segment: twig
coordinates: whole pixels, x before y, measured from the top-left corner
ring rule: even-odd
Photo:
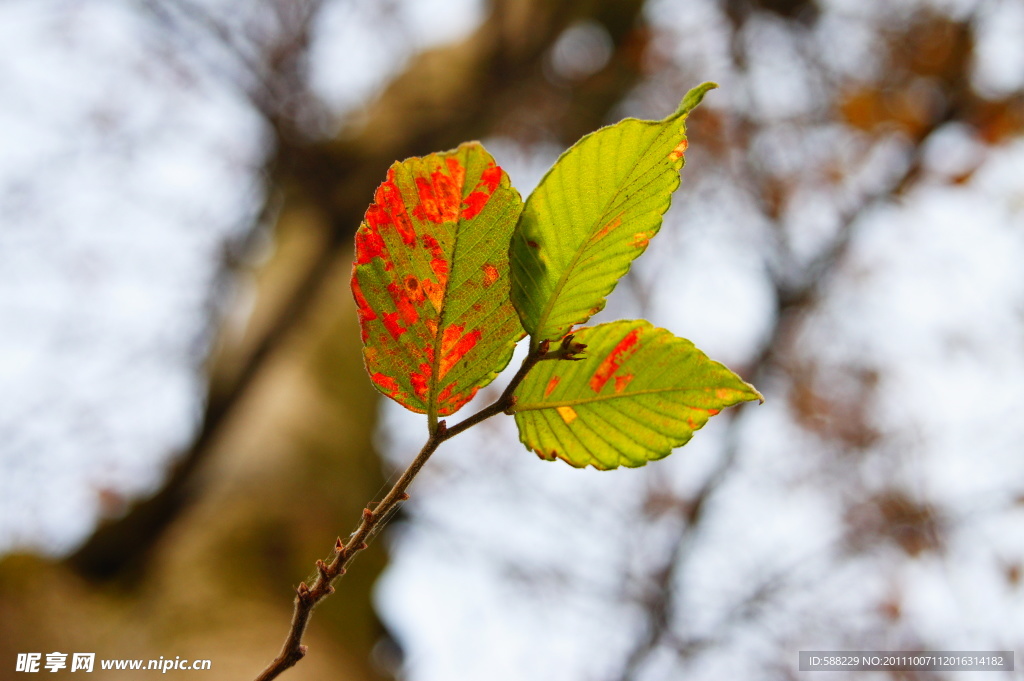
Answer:
[[[536,350],[530,352],[502,394],[491,404],[449,429],[442,420],[432,429],[426,443],[385,497],[373,508],[364,508],[359,526],[346,543],[339,537],[336,541],[333,559],[328,563],[322,560],[316,560],[317,573],[310,587],[304,581],[297,586],[294,611],[290,629],[280,653],[270,665],[257,677],[256,681],[270,681],[295,664],[306,655],[307,648],[301,641],[313,610],[321,601],[335,591],[331,583],[346,572],[346,566],[357,553],[367,548],[370,537],[384,524],[398,505],[410,497],[405,491],[430,457],[443,442],[499,413],[510,413],[515,404],[514,392],[532,368],[541,360],[577,360],[586,346],[576,342],[570,333],[562,342],[559,348],[551,350],[547,341],[543,341]]]

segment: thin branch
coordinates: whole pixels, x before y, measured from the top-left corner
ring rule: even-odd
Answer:
[[[385,524],[399,504],[409,498],[406,490],[427,461],[442,443],[489,418],[500,413],[510,413],[515,404],[514,392],[535,365],[542,360],[576,360],[586,345],[574,342],[571,334],[564,338],[559,348],[550,351],[546,340],[541,342],[537,350],[530,352],[501,395],[491,404],[452,427],[447,429],[444,419],[438,422],[423,447],[383,499],[372,508],[364,508],[361,523],[346,543],[339,537],[336,542],[333,559],[328,563],[322,560],[316,562],[317,574],[310,587],[303,581],[298,586],[290,629],[279,656],[257,677],[256,681],[270,681],[302,659],[308,650],[301,642],[313,610],[321,601],[334,592],[332,582],[346,572],[346,566],[357,553],[367,548],[369,539]]]

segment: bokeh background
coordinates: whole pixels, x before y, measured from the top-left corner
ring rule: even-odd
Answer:
[[[390,162],[481,138],[525,196],[561,151],[587,131],[626,116],[661,118],[701,80],[721,83],[692,117],[683,185],[653,246],[614,293],[602,319],[645,317],[687,338],[758,386],[767,402],[727,411],[672,457],[641,469],[600,472],[540,461],[518,444],[511,419],[492,420],[443,447],[414,485],[410,503],[317,611],[307,641],[312,651],[287,679],[514,680],[796,679],[798,650],[1024,650],[1024,418],[1024,169],[1024,2],[1011,0],[3,0],[0,12],[0,679],[13,678],[17,652],[95,652],[99,658],[208,658],[211,678],[252,678],[277,652],[288,626],[293,589],[420,447],[426,424],[377,397],[363,374],[348,282],[353,231]],[[830,679],[1022,679],[1017,673],[832,673]]]

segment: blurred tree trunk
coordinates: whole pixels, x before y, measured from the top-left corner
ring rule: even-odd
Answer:
[[[252,271],[257,299],[243,335],[224,328],[211,362],[208,401],[197,437],[156,495],[106,525],[66,561],[9,555],[0,565],[0,658],[10,661],[20,652],[96,652],[98,658],[210,658],[218,678],[251,678],[276,654],[288,626],[293,588],[331,548],[335,537],[352,529],[364,504],[382,494],[385,480],[371,441],[376,409],[375,394],[363,373],[355,316],[348,288],[350,238],[376,186],[393,160],[452,147],[461,141],[491,135],[522,136],[540,124],[567,144],[603,123],[609,111],[638,80],[646,36],[639,22],[643,0],[594,0],[584,3],[537,0],[499,0],[482,26],[465,41],[421,54],[383,92],[358,130],[347,129],[337,139],[315,140],[302,134],[294,111],[281,106],[280,87],[253,97],[274,131],[274,152],[267,165],[268,215],[274,215],[272,256]],[[366,553],[338,586],[338,593],[317,611],[307,642],[313,652],[288,678],[380,678],[385,672],[371,665],[370,652],[383,633],[370,601],[371,586],[387,560],[379,544]],[[545,74],[545,57],[564,28],[586,18],[606,29],[615,50],[600,71],[578,81],[553,83]],[[303,60],[313,10],[293,37],[286,65]],[[307,92],[290,67],[283,69],[284,91]],[[13,674],[13,665],[3,664],[0,679]]]

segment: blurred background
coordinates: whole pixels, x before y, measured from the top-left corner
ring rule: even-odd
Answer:
[[[442,448],[417,480],[400,518],[356,563],[312,620],[307,658],[285,676],[291,679],[514,680],[797,679],[797,650],[1024,650],[1024,419],[1014,417],[1024,400],[1024,9],[1021,0],[257,0],[3,0],[0,11],[0,679],[13,678],[17,652],[95,652],[98,658],[207,658],[214,678],[252,678],[278,651],[288,626],[293,590],[426,439],[425,421],[379,399],[363,373],[348,281],[353,232],[390,162],[481,138],[525,197],[561,151],[588,131],[626,116],[662,118],[701,80],[721,83],[691,118],[684,181],[653,247],[620,285],[600,319],[646,317],[688,339],[759,387],[766,403],[727,411],[672,457],[641,469],[600,472],[540,461],[518,444],[512,419],[493,419]],[[833,674],[830,679],[970,679],[970,672]]]

